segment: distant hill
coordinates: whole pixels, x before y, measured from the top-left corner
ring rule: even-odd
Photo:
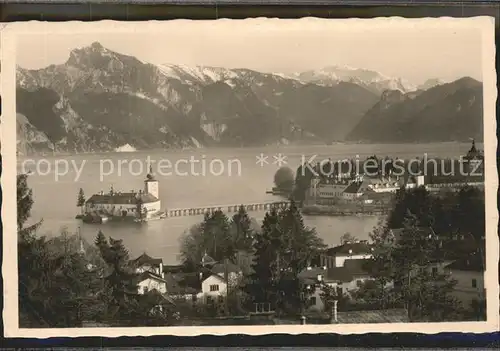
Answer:
[[[464,141],[474,138],[478,140],[483,140],[483,100],[482,83],[471,78],[465,77],[450,83],[435,86],[427,90],[405,94],[399,91],[388,91],[383,94],[380,101],[369,110],[348,136],[346,140],[372,142],[438,142],[451,141]]]

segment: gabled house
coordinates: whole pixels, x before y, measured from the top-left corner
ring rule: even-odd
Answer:
[[[227,262],[227,264],[221,263],[217,263],[211,268],[211,272],[223,278],[226,278],[226,274],[227,274],[227,278],[229,282],[233,284],[237,284],[239,280],[243,277],[243,273],[241,268],[234,264],[230,262]]]
[[[309,267],[299,273],[299,280],[301,285],[301,289],[309,292],[310,298],[308,310],[323,311],[324,307],[324,302],[321,298],[322,289],[325,284],[336,289],[338,295],[350,294],[358,289],[362,282],[372,279],[368,271],[369,259],[351,259],[345,261],[344,265],[340,267],[335,267],[325,268],[327,267],[313,268]]]
[[[467,257],[456,261],[446,266],[446,270],[450,273],[452,278],[457,281],[457,283],[454,288],[454,296],[462,302],[464,308],[469,308],[474,301],[478,302],[486,299],[486,293],[484,281],[484,271],[485,273],[484,257],[479,254],[472,254]]]
[[[167,294],[167,288],[165,279],[153,273],[148,271],[143,271],[145,272],[140,273],[139,277],[138,288],[138,294],[145,294],[150,291],[155,290],[162,294]]]
[[[188,301],[195,303],[207,303],[222,302],[227,294],[228,290],[228,280],[230,289],[237,286],[243,274],[241,269],[235,264],[228,262],[227,265],[220,263],[214,263],[211,268],[203,268],[200,272],[182,273],[167,273],[165,276],[168,294],[173,298]],[[228,278],[226,280],[226,273]]]
[[[144,294],[150,291],[155,290],[162,294],[167,294],[167,289],[166,282],[164,278],[163,266],[163,262],[161,258],[153,258],[144,253],[134,260],[130,261],[130,266],[134,269],[136,273],[139,273],[138,286],[138,294]]]
[[[130,263],[135,268],[137,273],[149,272],[154,274],[160,277],[164,277],[163,268],[163,260],[160,258],[153,258],[144,253]]]
[[[319,266],[328,268],[339,267],[343,267],[346,260],[355,259],[368,259],[373,257],[373,246],[366,241],[357,241],[353,242],[350,242],[331,248],[325,250],[320,254],[317,262]]]

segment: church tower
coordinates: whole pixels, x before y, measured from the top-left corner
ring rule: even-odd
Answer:
[[[145,184],[144,192],[152,195],[159,199],[159,182],[155,178],[152,170],[152,166],[150,164],[149,171],[149,172],[146,177]]]

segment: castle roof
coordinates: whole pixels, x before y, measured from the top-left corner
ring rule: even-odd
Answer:
[[[90,197],[86,202],[90,203],[99,204],[118,204],[116,205],[125,204],[136,204],[139,198],[143,203],[149,203],[159,201],[154,195],[148,193],[122,192],[113,192],[115,193],[99,194],[95,194]]]

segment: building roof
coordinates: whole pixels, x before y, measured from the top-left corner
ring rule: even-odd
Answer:
[[[165,265],[164,263],[163,268],[163,272],[167,273],[179,273],[183,271],[183,265]]]
[[[131,262],[137,266],[140,267],[146,265],[161,265],[163,262],[161,258],[153,258],[148,255],[145,253],[143,253],[143,254]]]
[[[173,300],[168,296],[163,294],[157,290],[156,289],[152,289],[148,291],[141,297],[150,300],[148,301],[153,302],[157,305],[173,305],[175,304]]]
[[[209,275],[205,277],[204,275],[202,282],[206,280],[211,277],[214,277],[222,281],[222,282],[226,282],[226,281],[223,277],[218,274],[209,274]]]
[[[360,241],[361,242],[347,243],[342,245],[327,249],[326,252],[327,255],[335,256],[364,254],[368,254],[372,252],[372,245],[368,244],[368,242]]]
[[[154,280],[166,283],[165,279],[149,271],[145,271],[139,275],[139,281],[141,282],[147,279],[154,279]]]
[[[210,256],[206,253],[205,253],[201,260],[202,265],[213,265],[218,262],[216,261]]]
[[[121,192],[113,192],[115,193],[99,194],[93,194],[85,203],[104,204],[114,204],[118,205],[125,204],[136,204],[139,198],[143,203],[149,203],[158,201],[158,198],[149,193]]]
[[[212,268],[212,272],[216,274],[221,274],[225,273],[226,269],[225,264],[223,263],[216,263]],[[227,272],[230,273],[238,273],[242,272],[241,268],[231,262],[227,262]]]
[[[473,254],[465,258],[457,260],[450,264],[446,266],[447,269],[461,271],[465,271],[484,272],[483,257],[479,254]]]
[[[349,282],[353,280],[353,275],[344,267],[334,267],[325,269],[320,267],[314,267],[316,268],[307,269],[300,272],[298,276],[301,281],[305,284],[314,284],[318,282],[318,276],[321,275],[322,281],[327,282],[335,282],[339,281],[344,282]]]

